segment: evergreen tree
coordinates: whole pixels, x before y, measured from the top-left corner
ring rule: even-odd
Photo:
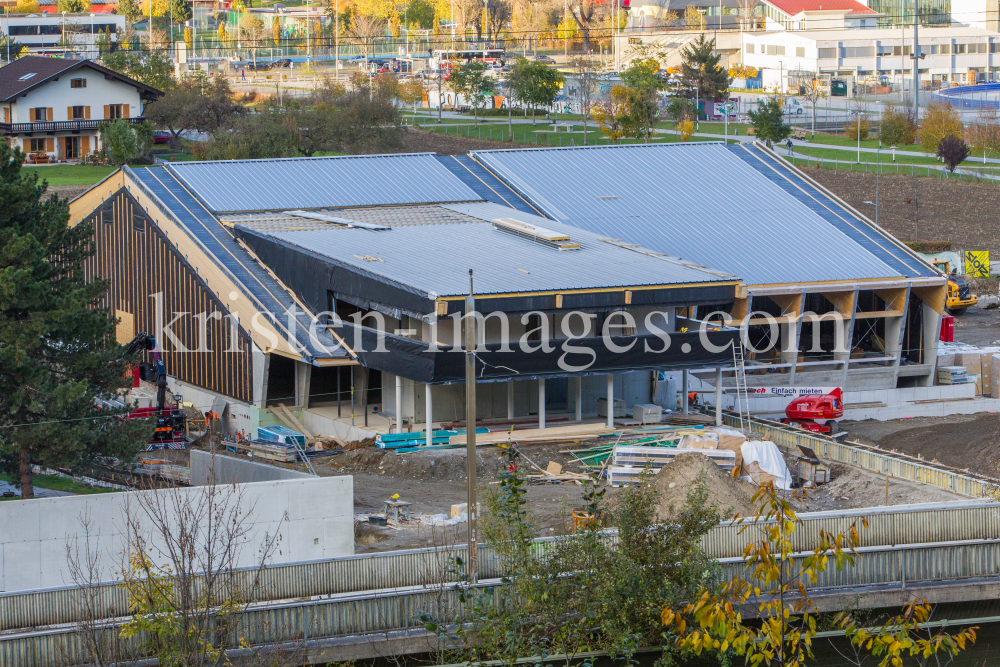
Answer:
[[[57,5],[58,12],[77,13],[89,12],[90,8],[90,2],[87,0],[58,0]]]
[[[125,16],[130,23],[139,20],[142,15],[141,9],[137,1],[138,0],[119,0],[119,1],[114,10],[116,14]]]
[[[174,23],[184,23],[190,20],[193,16],[192,4],[187,0],[173,0],[172,5]]]
[[[92,226],[84,224],[68,227],[68,202],[53,196],[44,198],[48,184],[20,171],[25,154],[0,141],[0,387],[0,467],[18,477],[24,499],[33,497],[32,463],[48,467],[67,467],[96,456],[130,457],[142,449],[151,431],[148,423],[121,421],[114,410],[97,408],[96,399],[113,399],[121,388],[131,385],[131,377],[125,377],[135,360],[128,360],[115,338],[115,321],[101,301],[108,291],[104,281],[85,282],[81,264],[92,252]]]
[[[712,54],[715,49],[715,40],[708,40],[703,34],[700,37],[682,50],[683,61],[681,78],[684,96],[692,98],[697,97],[701,100],[728,100],[728,89],[731,82],[727,69],[720,66],[721,54]]]
[[[772,143],[778,143],[789,137],[792,132],[792,127],[784,122],[784,99],[777,96],[770,96],[766,102],[759,104],[757,110],[750,110],[747,115],[754,129],[755,136],[761,141]]]

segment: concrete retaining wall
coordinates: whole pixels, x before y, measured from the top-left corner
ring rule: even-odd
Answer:
[[[215,454],[199,450],[190,450],[191,486],[203,486],[209,483],[210,474],[214,468],[216,484],[251,483],[295,479],[314,479],[314,476],[306,472],[290,470],[276,466],[217,453]]]
[[[157,494],[167,508],[181,506],[186,498],[194,502],[203,500],[208,486],[149,491],[11,501],[0,503],[0,591],[19,591],[73,585],[67,564],[66,545],[75,541],[82,553],[87,550],[80,521],[88,516],[92,526],[89,551],[98,554],[101,581],[118,579],[127,545],[124,527],[126,514],[146,519],[139,506],[138,494]],[[279,547],[270,560],[275,564],[354,555],[353,511],[353,477],[345,476],[276,481],[216,487],[219,494],[241,493],[240,508],[252,527],[237,556],[236,567],[252,566],[265,533],[281,535]],[[153,540],[149,555],[159,562],[167,562],[157,540]]]

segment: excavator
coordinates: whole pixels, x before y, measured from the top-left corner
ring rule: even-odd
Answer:
[[[956,316],[962,315],[968,308],[978,303],[978,298],[970,293],[970,287],[964,277],[957,274],[957,269],[951,269],[949,263],[944,260],[934,260],[933,265],[948,276],[946,303],[946,308],[951,315]]]
[[[127,419],[139,419],[156,418],[156,425],[153,435],[147,444],[147,451],[159,449],[182,449],[189,443],[186,434],[186,416],[179,408],[166,406],[167,377],[166,370],[154,337],[142,332],[135,336],[126,348],[126,354],[130,356],[145,351],[152,352],[153,362],[140,362],[138,366],[138,378],[156,385],[157,390],[156,407],[135,408],[128,414]]]

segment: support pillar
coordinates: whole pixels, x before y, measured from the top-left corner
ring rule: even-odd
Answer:
[[[688,414],[689,412],[688,396],[689,390],[689,375],[688,370],[682,370],[682,380],[681,413],[684,414]]]
[[[543,429],[545,428],[545,379],[538,379],[538,428]]]
[[[425,399],[426,443],[427,446],[431,446],[433,437],[432,433],[433,429],[432,422],[433,424],[432,385],[425,385]]]
[[[610,429],[614,427],[614,378],[613,374],[607,374],[607,425]]]
[[[715,409],[715,422],[717,426],[722,426],[722,368],[718,366],[716,370],[715,391],[715,400],[716,404]]]
[[[512,379],[507,381],[507,420],[514,420],[514,380]]]
[[[397,375],[395,377],[395,395],[396,429],[396,433],[402,433],[402,380],[401,376]]]
[[[582,421],[582,377],[576,377],[575,398],[575,419],[578,423]]]

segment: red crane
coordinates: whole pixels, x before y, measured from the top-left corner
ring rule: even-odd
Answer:
[[[826,395],[807,395],[798,397],[789,403],[785,410],[787,418],[781,419],[783,423],[796,425],[808,431],[824,434],[834,434],[839,432],[839,425],[835,420],[843,416],[844,412],[841,388],[837,388]]]
[[[156,407],[134,408],[128,415],[128,419],[156,418],[156,425],[153,436],[148,442],[147,451],[166,448],[173,449],[183,449],[189,441],[186,435],[186,416],[179,408],[166,406],[167,376],[165,366],[157,347],[155,338],[145,333],[139,333],[129,344],[126,349],[126,354],[131,355],[144,351],[150,351],[154,362],[141,362],[138,367],[139,379],[155,384],[157,388]]]

